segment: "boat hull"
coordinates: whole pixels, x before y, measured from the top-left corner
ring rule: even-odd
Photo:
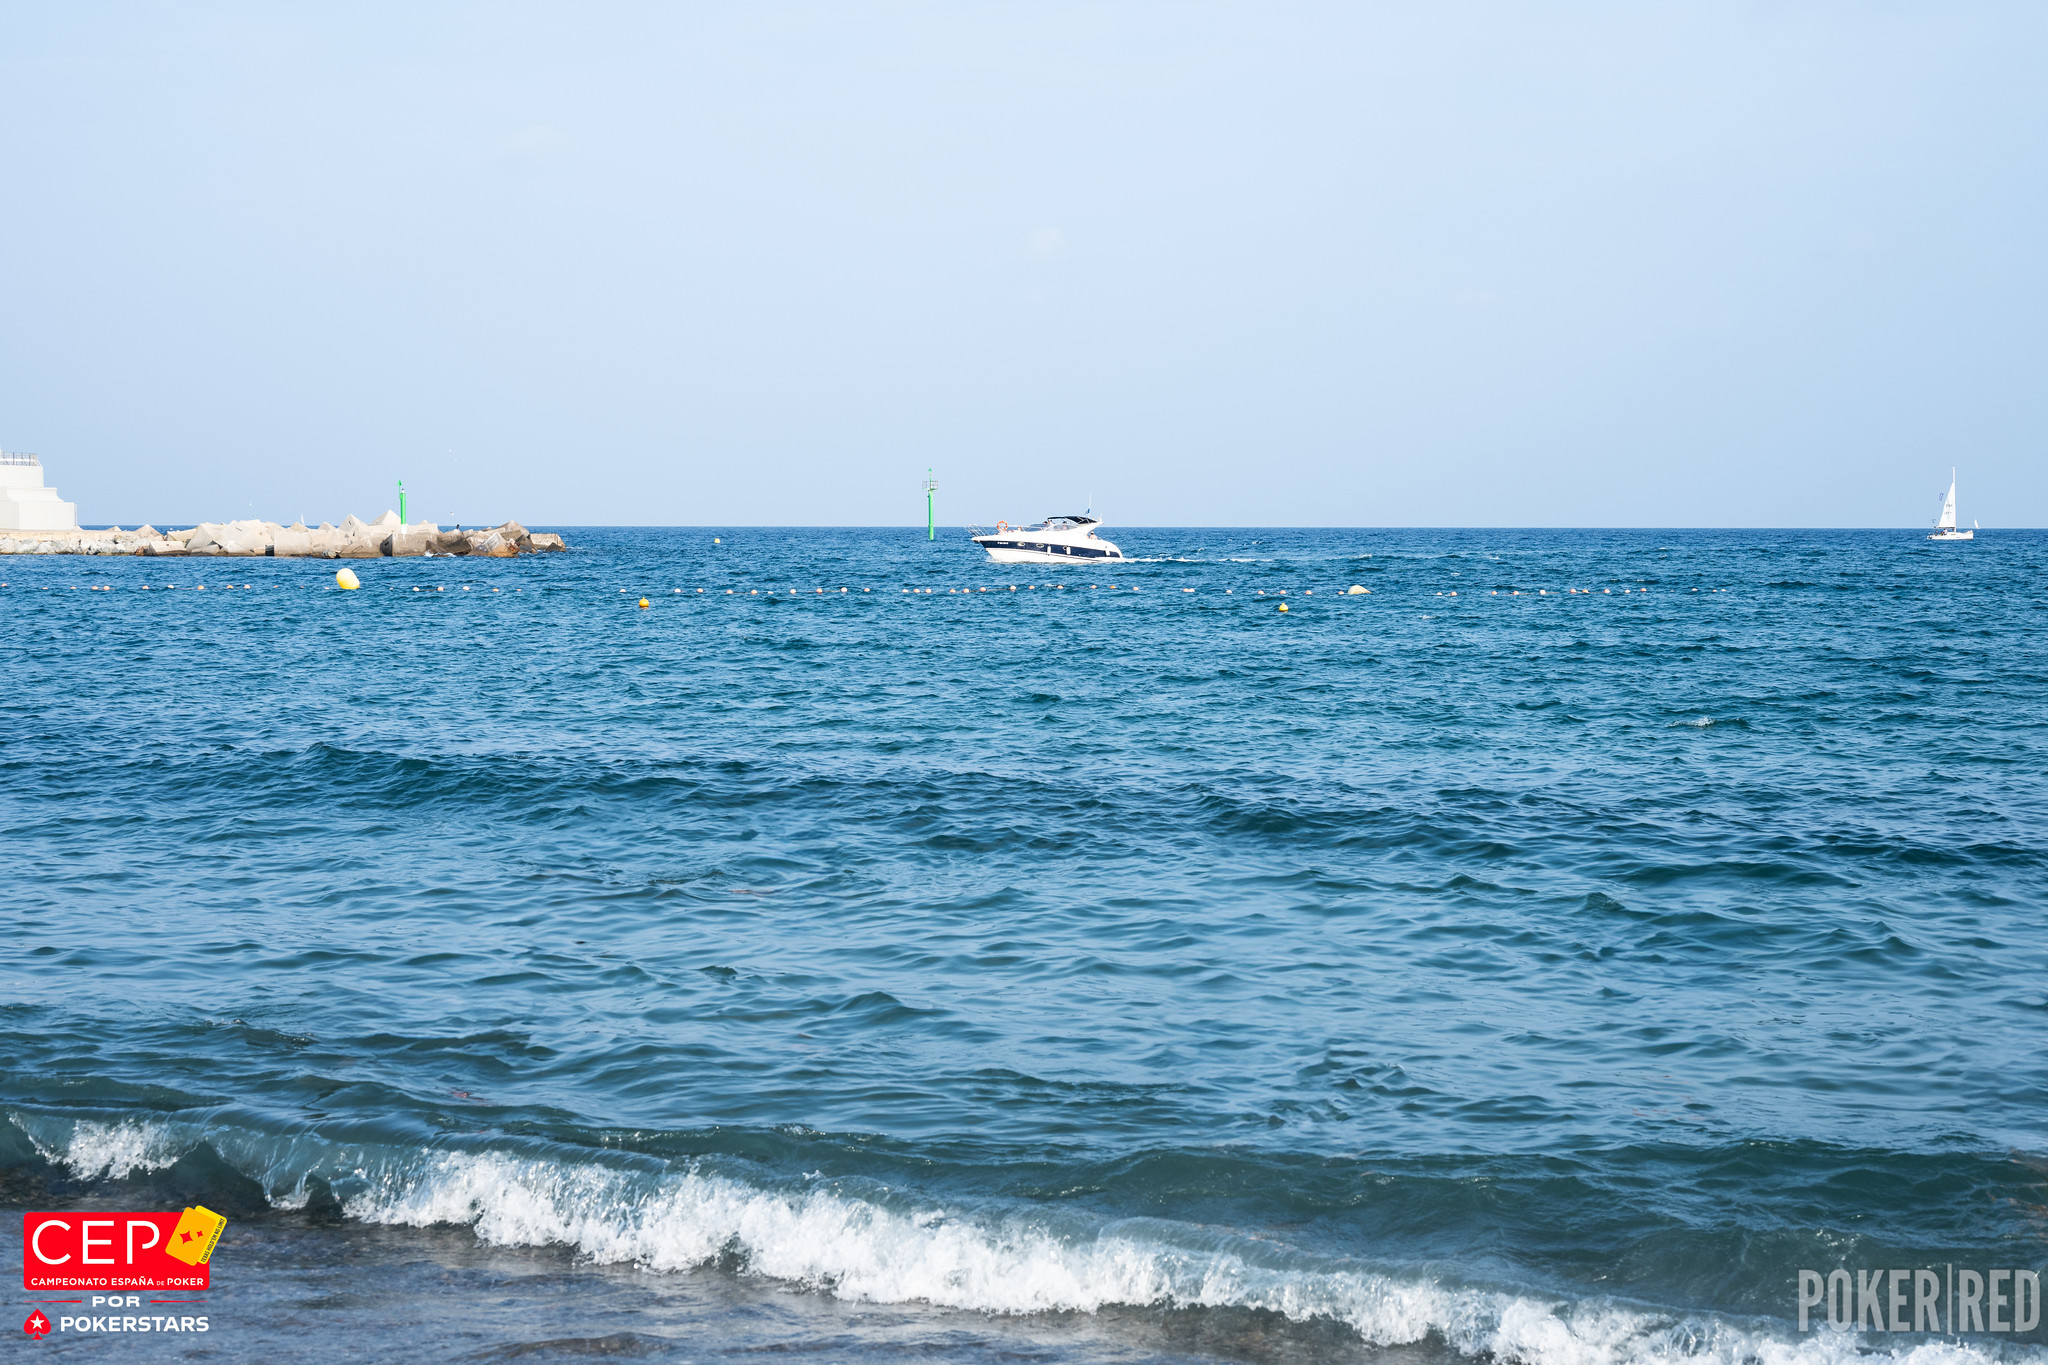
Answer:
[[[1108,542],[1096,541],[1090,544],[1068,545],[1053,541],[1034,543],[1003,537],[985,537],[976,539],[992,562],[1073,565],[1124,561],[1124,557],[1118,547]]]
[[[1968,541],[1974,538],[1974,531],[1942,531],[1930,535],[1926,538],[1932,541]]]

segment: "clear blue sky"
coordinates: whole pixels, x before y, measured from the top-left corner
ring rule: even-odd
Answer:
[[[381,513],[405,477],[415,514],[443,522],[884,524],[923,521],[918,481],[934,466],[946,525],[1094,506],[1114,524],[1919,526],[1958,464],[1965,521],[2048,526],[2048,8],[2036,3],[1104,3],[821,3],[807,4],[6,5],[0,12],[1,446],[36,451],[87,522]]]

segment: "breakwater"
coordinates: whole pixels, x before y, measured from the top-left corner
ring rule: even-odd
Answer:
[[[325,523],[316,528],[251,520],[199,524],[191,528],[162,531],[147,525],[134,529],[0,531],[0,554],[55,554],[240,557],[266,556],[341,559],[443,555],[474,555],[505,558],[524,553],[559,551],[567,548],[559,534],[530,532],[516,520],[485,528],[444,530],[432,523],[402,523],[394,512],[367,523],[351,515],[338,526]]]

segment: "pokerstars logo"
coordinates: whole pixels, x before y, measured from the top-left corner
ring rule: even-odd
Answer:
[[[210,1319],[204,1315],[185,1315],[161,1312],[161,1306],[168,1302],[191,1307],[191,1300],[149,1300],[146,1304],[141,1296],[132,1294],[90,1296],[90,1312],[58,1315],[54,1329],[61,1334],[72,1333],[94,1334],[105,1333],[168,1332],[203,1333],[210,1331]],[[24,1332],[39,1340],[52,1330],[50,1318],[38,1308],[24,1324]],[[136,1313],[108,1312],[121,1309],[142,1309]],[[85,1300],[62,1300],[58,1302],[85,1304]]]
[[[205,1303],[188,1295],[210,1287],[210,1260],[227,1219],[199,1205],[173,1213],[137,1213],[86,1211],[26,1213],[23,1224],[23,1285],[32,1292],[72,1292],[73,1296],[52,1298],[33,1310],[23,1324],[24,1334],[37,1341],[52,1333],[207,1332],[210,1319],[189,1311]],[[169,1291],[174,1297],[156,1297],[146,1293],[106,1291]]]

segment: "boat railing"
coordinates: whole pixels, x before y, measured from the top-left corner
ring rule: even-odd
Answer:
[[[40,467],[39,457],[34,453],[0,451],[0,467]]]

